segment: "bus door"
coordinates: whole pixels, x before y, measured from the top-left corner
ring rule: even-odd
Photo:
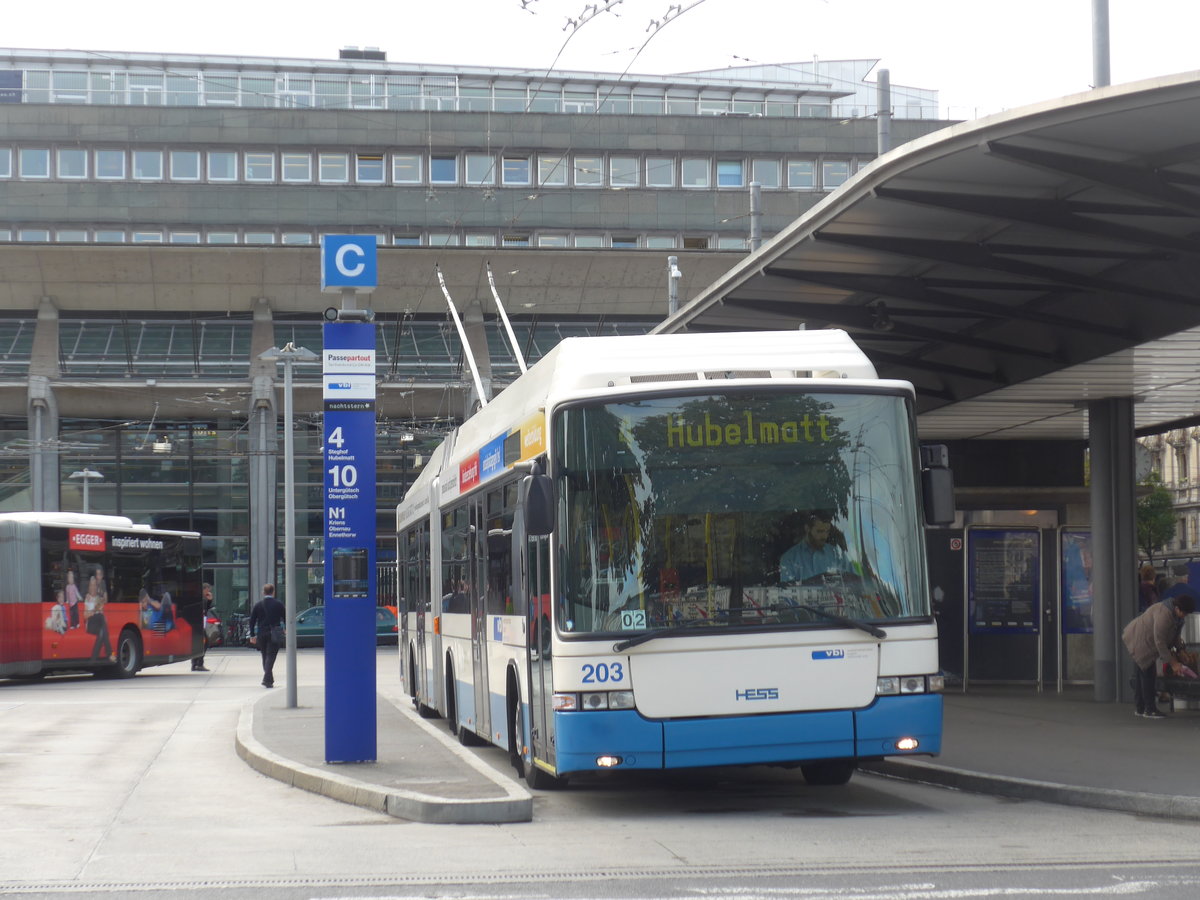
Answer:
[[[487,530],[482,498],[476,498],[470,509],[471,521],[470,580],[472,587],[470,594],[471,608],[471,647],[474,693],[474,732],[485,737],[490,736],[490,699],[487,650],[488,634],[487,624],[488,570]]]
[[[555,757],[554,722],[551,705],[554,691],[549,634],[543,636],[541,632],[549,617],[551,589],[549,562],[550,558],[550,540],[548,536],[527,538],[524,549],[525,557],[522,568],[526,574],[526,589],[529,600],[527,627],[527,652],[530,663],[529,692],[530,724],[530,750],[532,758],[554,765]]]

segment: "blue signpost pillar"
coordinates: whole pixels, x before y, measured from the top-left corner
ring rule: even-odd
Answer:
[[[343,310],[324,325],[323,372],[324,427],[323,447],[325,530],[325,756],[328,763],[374,761],[377,757],[376,676],[376,525],[375,328],[365,310]],[[370,236],[325,236],[322,241],[322,288],[352,293],[375,287],[375,239]]]

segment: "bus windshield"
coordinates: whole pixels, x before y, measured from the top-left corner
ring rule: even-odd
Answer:
[[[657,397],[565,407],[553,423],[557,513],[557,626],[563,634],[636,633],[672,626],[771,628],[831,623],[830,614],[872,623],[929,615],[910,420],[903,396],[847,392],[800,393],[756,388],[749,392]]]

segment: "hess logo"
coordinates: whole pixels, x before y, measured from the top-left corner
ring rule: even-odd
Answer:
[[[779,699],[779,692],[777,688],[770,687],[768,688],[751,688],[740,690],[735,690],[735,699],[738,701],[751,701],[774,700]]]

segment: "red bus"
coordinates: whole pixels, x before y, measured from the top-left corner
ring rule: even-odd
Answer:
[[[131,677],[144,667],[188,660],[203,653],[201,546],[199,533],[150,529],[124,517],[55,512],[0,513],[0,677],[35,677],[56,672],[88,672],[111,677]]]

